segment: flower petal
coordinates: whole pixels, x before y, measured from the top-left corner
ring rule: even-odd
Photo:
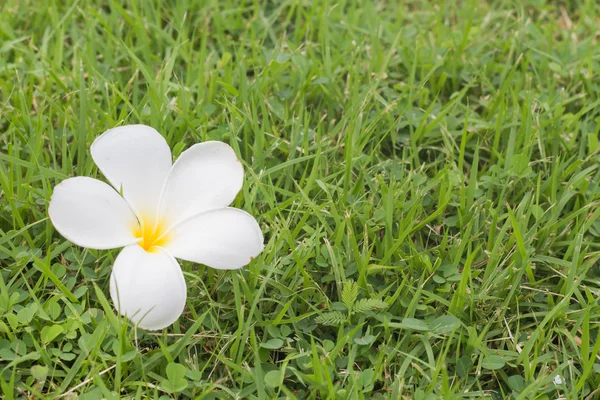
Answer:
[[[229,205],[242,187],[243,179],[243,168],[232,148],[223,142],[211,141],[197,144],[182,153],[175,163],[168,177],[163,191],[160,209],[160,215],[168,224],[172,225],[200,212],[212,209],[225,207]]]
[[[121,247],[137,242],[134,232],[138,225],[137,219],[129,206],[115,190],[104,182],[88,177],[75,177],[63,181],[55,187],[49,206],[48,212],[51,220],[58,232],[68,240],[82,247],[97,249],[108,249]]]
[[[224,208],[199,214],[174,227],[169,233],[169,241],[165,248],[175,257],[190,261],[204,264],[217,269],[233,269],[240,268],[248,263],[263,250],[263,236],[259,226],[254,218],[243,210],[232,208]]]
[[[138,215],[147,218],[155,218],[161,191],[172,164],[171,152],[166,140],[153,128],[143,125],[129,125],[108,130],[96,139],[91,146],[91,154],[96,164],[110,183],[121,193]]]
[[[163,249],[157,247],[150,252],[146,251],[136,244],[123,249],[117,258],[111,274],[110,287],[110,293],[115,307],[118,311],[140,327],[149,330],[157,330],[171,325],[182,314],[186,300],[186,284],[180,267],[176,260]]]

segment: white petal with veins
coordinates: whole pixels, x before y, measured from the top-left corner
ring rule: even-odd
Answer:
[[[96,139],[91,146],[91,154],[96,164],[107,179],[118,191],[122,191],[124,197],[140,217],[154,219],[160,198],[160,194],[172,165],[171,151],[165,139],[153,128],[142,125],[128,125],[108,130]]]
[[[183,311],[186,300],[186,285],[181,268],[175,259],[163,249],[156,248],[149,252],[136,245],[125,247],[117,258],[111,275],[110,286],[110,293],[115,307],[121,315],[126,316],[140,327],[149,330],[157,330],[168,326],[177,320]]]
[[[95,249],[111,249],[125,246],[136,242],[133,232],[138,225],[137,219],[127,203],[114,189],[104,182],[88,177],[77,177],[64,180],[54,188],[48,211],[51,220],[54,226],[61,235],[79,246]]]
[[[209,141],[194,145],[180,155],[169,174],[163,192],[160,208],[160,214],[166,223],[172,225],[200,212],[212,209],[226,207],[234,200],[243,183],[243,168],[232,148],[225,143]]]
[[[255,219],[249,214],[242,210],[234,208],[224,208],[203,213],[189,219],[174,227],[169,233],[170,241],[164,248],[174,256],[185,260],[204,264],[213,268],[222,269],[237,269],[247,264],[263,250],[263,235]]]

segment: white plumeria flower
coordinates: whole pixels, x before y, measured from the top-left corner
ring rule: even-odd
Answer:
[[[124,247],[115,261],[110,280],[110,293],[116,309],[140,327],[149,330],[157,330],[171,325],[182,314],[186,301],[186,285],[182,271],[175,258],[204,264],[216,269],[234,269],[243,267],[263,250],[263,235],[255,219],[245,211],[228,207],[243,186],[243,168],[233,149],[224,143],[213,141],[196,144],[181,154],[173,165],[170,149],[164,138],[153,128],[142,125],[131,125],[108,130],[93,142],[90,153],[98,167],[114,188],[99,180],[87,177],[68,178],[55,187],[48,210],[50,218],[56,229],[67,239],[80,246],[93,249],[108,249]]]

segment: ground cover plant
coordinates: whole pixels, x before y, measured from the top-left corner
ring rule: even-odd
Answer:
[[[11,0],[0,3],[0,388],[3,398],[150,398],[429,399],[446,398],[591,399],[599,397],[600,191],[600,55],[598,51],[600,12],[596,1],[318,1],[59,1],[39,2]],[[176,157],[196,142],[222,140],[232,147],[245,168],[244,187],[233,204],[256,217],[265,237],[265,250],[242,270],[222,271],[182,261],[188,296],[184,313],[175,324],[157,333],[137,329],[115,313],[108,291],[111,268],[119,251],[90,251],[74,245],[55,232],[46,210],[54,187],[69,176],[90,176],[102,179],[88,150],[95,137],[111,127],[136,123],[150,125],[163,134]]]

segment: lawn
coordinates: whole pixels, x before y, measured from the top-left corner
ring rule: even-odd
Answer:
[[[595,0],[449,1],[284,0],[280,1],[52,1],[8,0],[0,3],[0,384],[3,398],[382,399],[600,399],[600,140],[600,9]],[[228,271],[182,262],[188,295],[184,313],[174,324],[156,333],[137,328],[116,312],[109,295],[109,278],[118,250],[87,250],[69,242],[52,227],[47,208],[55,186],[68,177],[89,176],[104,180],[89,154],[93,140],[109,128],[136,123],[148,124],[163,134],[175,156],[196,143],[214,139],[230,144],[245,168],[244,185],[233,204],[255,216],[265,237],[265,250],[243,269]]]

